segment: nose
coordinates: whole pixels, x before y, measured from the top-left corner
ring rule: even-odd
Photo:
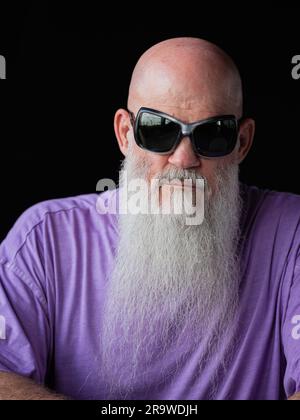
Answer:
[[[189,137],[184,137],[179,144],[173,153],[169,157],[168,162],[177,167],[183,169],[194,168],[200,166],[200,158],[195,153],[193,149],[192,144]]]

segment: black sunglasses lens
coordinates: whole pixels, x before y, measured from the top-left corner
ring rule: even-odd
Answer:
[[[224,156],[231,153],[235,146],[237,139],[237,122],[233,119],[225,119],[205,123],[196,127],[193,133],[194,142],[198,153],[204,156],[209,157],[215,157]]]
[[[146,112],[142,112],[139,116],[137,123],[136,140],[139,146],[150,151],[160,153],[165,153],[171,150],[178,138],[180,131],[180,126],[176,123],[164,117],[154,114]]]

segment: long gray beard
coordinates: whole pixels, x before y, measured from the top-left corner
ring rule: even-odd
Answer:
[[[238,305],[239,269],[237,249],[241,203],[239,194],[238,165],[221,168],[215,178],[215,193],[211,195],[211,189],[205,179],[205,220],[200,226],[186,226],[185,215],[119,215],[120,236],[114,269],[109,279],[102,326],[101,345],[101,377],[107,384],[107,399],[129,399],[138,394],[143,398],[144,391],[153,386],[153,382],[162,384],[188,356],[197,350],[199,375],[207,363],[214,361],[215,368],[225,365],[225,356],[233,343],[235,319]],[[128,179],[147,177],[150,169],[146,164],[131,157],[125,159],[120,179],[120,188],[124,182],[124,170],[128,175]],[[183,178],[199,178],[195,171],[175,169],[156,177]],[[163,362],[164,356],[168,362]]]

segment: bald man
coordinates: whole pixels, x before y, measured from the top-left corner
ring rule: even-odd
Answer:
[[[0,398],[5,399],[261,399],[279,400],[300,398],[300,370],[300,200],[299,196],[250,187],[239,183],[238,168],[251,149],[255,128],[254,120],[243,117],[242,83],[236,66],[224,51],[207,41],[191,38],[179,38],[161,42],[145,52],[136,65],[130,84],[127,109],[119,109],[115,115],[115,132],[121,150],[125,157],[121,167],[119,188],[101,193],[48,201],[33,206],[21,216],[0,247]],[[141,187],[136,200],[127,187],[135,183]],[[176,212],[174,203],[190,201],[191,207],[182,206]],[[194,221],[187,209],[191,208],[202,216]],[[174,205],[164,207],[169,200]],[[154,199],[155,206],[147,206]]]

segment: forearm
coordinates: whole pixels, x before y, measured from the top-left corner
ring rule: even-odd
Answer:
[[[53,392],[44,387],[37,384],[33,381],[29,379],[15,374],[9,373],[0,372],[0,400],[64,400],[68,399],[68,398]]]
[[[292,400],[300,400],[300,393],[298,393],[289,398],[290,402]]]

